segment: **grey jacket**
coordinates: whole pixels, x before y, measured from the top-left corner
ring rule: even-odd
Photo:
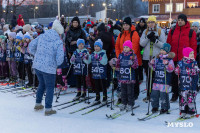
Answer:
[[[147,37],[148,33],[149,34],[152,32],[150,31],[149,30],[146,36],[146,29],[145,29],[140,39],[140,44],[143,48],[144,46],[143,60],[149,60],[150,58],[150,54],[149,56],[150,52],[150,41]],[[153,57],[159,54],[160,50],[165,42],[166,42],[166,39],[165,34],[163,30],[161,30],[161,33],[159,37],[158,33],[158,29],[160,28],[157,28],[157,31],[154,31],[156,37],[157,35],[158,37],[158,38],[153,46]]]

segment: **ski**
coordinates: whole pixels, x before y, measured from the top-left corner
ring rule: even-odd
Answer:
[[[69,114],[73,114],[80,111],[87,109],[94,106],[98,105],[98,103],[96,104],[92,104],[84,107],[75,111],[69,113]]]
[[[32,93],[25,94],[17,95],[17,97],[24,97],[31,96],[35,94],[35,92],[30,92]]]
[[[58,110],[62,110],[75,105],[83,102],[87,100],[88,98],[85,98],[87,99],[77,101],[69,105],[58,109]],[[95,97],[93,97],[89,97],[90,100],[91,99]]]
[[[143,118],[138,118],[139,121],[144,121],[152,119],[157,117],[161,115],[168,114],[172,111],[179,109],[177,108],[174,109],[170,110],[169,109],[168,113],[166,113],[160,114],[160,112],[158,113],[152,113]]]
[[[15,86],[11,87],[1,91],[2,93],[6,93],[14,91],[21,90],[22,88],[22,86],[17,87],[19,86],[13,87]]]
[[[199,116],[200,114],[195,114],[197,115],[194,115],[188,118],[177,118],[176,120],[172,121],[165,121],[165,124],[168,125],[168,123],[177,122],[185,121],[186,120],[195,118],[199,118]]]
[[[124,111],[118,111],[110,115],[106,114],[106,117],[111,119],[115,119],[131,111],[122,110]],[[135,109],[141,106],[139,105],[137,105],[132,108]]]
[[[79,100],[72,100],[61,104],[55,105],[52,107],[56,107],[60,106],[71,103]]]
[[[29,88],[31,87],[20,90],[12,91],[13,94],[18,94],[27,93],[33,91],[33,88]]]
[[[68,92],[60,93],[60,95],[64,95],[69,94],[78,93],[75,91],[72,91]],[[54,93],[54,95],[58,95],[59,92],[55,92],[57,93]]]
[[[109,101],[109,102],[101,104],[99,106],[92,109],[80,115],[85,115],[95,111],[96,110],[97,110],[111,103],[111,101]]]

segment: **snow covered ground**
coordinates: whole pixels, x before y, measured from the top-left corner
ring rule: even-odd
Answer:
[[[147,108],[148,104],[143,102],[142,100],[145,96],[145,94],[140,94],[139,99],[135,102],[141,106],[135,110],[134,109],[135,116],[132,116],[128,113],[116,119],[110,120],[106,118],[105,114],[111,114],[120,109],[116,108],[111,112],[110,108],[104,107],[89,114],[82,116],[81,114],[91,109],[92,108],[73,114],[69,114],[69,112],[74,111],[78,109],[87,105],[86,103],[82,103],[63,110],[57,111],[57,115],[48,116],[44,116],[44,111],[40,111],[36,112],[33,109],[35,103],[35,99],[33,96],[23,97],[16,97],[16,94],[8,93],[0,93],[0,133],[175,133],[183,133],[187,132],[192,133],[196,133],[200,131],[200,118],[196,118],[189,120],[183,121],[187,124],[192,123],[194,127],[182,127],[184,128],[176,127],[167,127],[163,121],[172,121],[179,117],[179,110],[172,111],[170,115],[163,115],[147,121],[138,121],[137,117],[138,118],[144,117],[147,112]],[[70,101],[76,94],[69,94],[61,97],[60,96],[59,103]],[[197,103],[198,113],[200,110],[200,97],[199,94],[196,101]],[[171,104],[171,109],[178,108],[178,102]],[[141,84],[141,89],[144,89],[145,83]],[[59,104],[54,102],[53,105]],[[70,91],[75,89],[67,89]],[[57,107],[53,109],[58,109]],[[89,101],[93,101],[93,99]]]

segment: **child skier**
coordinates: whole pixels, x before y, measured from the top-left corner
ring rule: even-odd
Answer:
[[[25,69],[23,61],[24,63],[24,55],[22,50],[23,44],[23,35],[21,31],[18,33],[17,32],[16,39],[14,46],[15,47],[14,54],[14,58],[16,62],[19,75],[19,86],[20,86],[24,85],[25,81]]]
[[[67,72],[71,70],[67,70],[68,66],[69,67],[68,63],[69,64],[66,53],[66,49],[64,44],[63,46],[64,52],[64,59],[63,63],[59,66],[58,65],[56,78],[57,82],[57,88],[60,92],[62,90],[64,94],[66,92],[68,87],[67,84]]]
[[[161,107],[160,114],[167,113],[170,107],[169,98],[169,93],[168,95],[171,79],[171,73],[173,72],[174,68],[173,57],[174,59],[175,54],[171,52],[170,53],[171,48],[170,44],[166,43],[164,43],[162,48],[161,49],[159,54],[156,59],[152,59],[150,63],[150,67],[155,71],[153,85],[153,87],[151,95],[152,113],[154,113],[158,111],[159,105],[159,99],[161,99]]]
[[[7,67],[6,64],[7,66],[6,59],[6,46],[5,42],[6,36],[2,35],[0,35],[0,78],[1,80],[6,78],[7,77],[8,77]]]
[[[77,87],[78,92],[75,98],[73,99],[75,100],[79,99],[81,97],[83,100],[86,96],[86,77],[88,69],[88,67],[87,67],[89,63],[88,58],[89,60],[89,54],[86,48],[84,48],[85,44],[85,43],[84,39],[78,39],[77,41],[77,45],[78,49],[76,49],[76,50],[73,54],[70,61],[72,65],[73,63],[74,65],[74,74],[76,75]],[[83,90],[81,94],[81,86],[83,82]]]
[[[22,52],[24,55],[24,63],[26,72],[28,76],[28,82],[29,80],[28,84],[25,85],[28,87],[34,86],[33,85],[33,75],[31,70],[32,66],[33,56],[29,53],[28,48],[28,46],[31,41],[31,36],[27,31],[26,34],[24,36],[24,42],[22,50]],[[25,72],[24,73],[25,75]]]
[[[135,103],[134,94],[135,75],[135,70],[138,66],[137,56],[134,53],[134,51],[132,51],[132,45],[133,45],[131,41],[129,40],[127,41],[125,41],[123,45],[123,51],[119,56],[116,65],[116,70],[119,70],[119,81],[121,84],[121,95],[122,105],[120,106],[120,110],[122,110],[131,111]]]
[[[10,82],[16,82],[17,78],[17,72],[16,63],[14,59],[14,46],[16,37],[16,33],[14,32],[10,32],[8,35],[9,38],[7,39],[9,39],[6,45],[6,61],[8,61],[9,69],[10,78],[9,76],[10,79]]]
[[[92,71],[91,69],[92,74],[92,78],[94,79],[96,95],[96,98],[93,104],[100,104],[100,92],[102,89],[103,93],[103,98],[102,103],[106,103],[107,101],[107,96],[106,83],[105,85],[107,74],[106,76],[107,71],[107,67],[106,66],[108,62],[107,55],[106,56],[106,51],[102,49],[103,45],[103,41],[102,43],[101,39],[98,39],[94,44],[94,49],[95,51],[90,55],[90,59],[92,67]]]
[[[194,58],[194,51],[192,48],[188,47],[186,47],[185,49],[184,47],[182,54],[183,54],[183,58],[182,60],[178,62],[177,66],[175,69],[175,73],[178,75],[179,79],[179,88],[181,97],[180,100],[179,104],[180,110],[180,118],[189,118],[195,114],[196,112],[196,105],[195,101],[197,93],[197,89],[198,77],[199,69],[197,63]]]

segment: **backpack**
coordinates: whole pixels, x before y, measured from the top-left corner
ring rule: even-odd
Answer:
[[[190,28],[189,35],[189,39],[193,38],[192,37],[193,31],[195,30],[191,29]],[[171,35],[172,37],[175,30],[176,26],[174,26],[171,31]]]
[[[132,30],[134,31],[131,31],[130,38],[131,38],[131,42],[132,42],[132,38],[133,34],[136,30]],[[120,35],[120,39],[121,39],[122,33],[120,33],[119,37]]]

